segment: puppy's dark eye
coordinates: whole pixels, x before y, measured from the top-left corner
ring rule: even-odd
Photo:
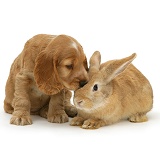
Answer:
[[[71,70],[72,68],[73,70],[73,65],[72,64],[70,65],[66,65],[66,68]]]
[[[98,89],[98,85],[96,83],[93,87],[93,91],[97,91]]]

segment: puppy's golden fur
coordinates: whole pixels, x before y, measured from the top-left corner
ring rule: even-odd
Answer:
[[[87,64],[86,57],[80,44],[73,38],[69,36],[63,35],[56,36],[43,34],[40,34],[33,37],[27,41],[21,54],[16,58],[11,67],[9,76],[6,85],[6,91],[5,89],[6,96],[4,102],[4,110],[8,113],[13,114],[10,123],[17,125],[25,125],[33,123],[29,114],[38,114],[43,117],[48,119],[49,122],[62,123],[68,121],[68,115],[73,116],[77,113],[70,103],[71,93],[69,90],[75,90],[85,83],[88,79],[87,70]]]

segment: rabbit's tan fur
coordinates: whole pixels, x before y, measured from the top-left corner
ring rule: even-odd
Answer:
[[[146,113],[152,109],[153,99],[153,95],[152,88],[149,82],[145,76],[135,67],[131,63],[136,56],[135,53],[128,57],[119,60],[115,60],[109,61],[100,65],[100,54],[97,50],[92,56],[90,60],[90,64],[89,75],[90,79],[88,83],[82,88],[76,91],[74,97],[74,102],[78,110],[78,115],[72,119],[70,124],[74,126],[81,126],[85,129],[93,129],[97,128],[117,122],[122,119],[127,119],[132,122],[142,122],[147,121]]]

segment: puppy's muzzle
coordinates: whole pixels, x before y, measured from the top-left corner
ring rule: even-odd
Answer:
[[[87,81],[83,81],[85,80],[79,82],[79,84],[80,88],[87,84]]]

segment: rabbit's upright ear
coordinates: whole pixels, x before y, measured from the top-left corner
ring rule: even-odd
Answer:
[[[89,77],[91,78],[93,74],[94,74],[99,71],[101,60],[101,55],[99,51],[95,51],[91,57],[90,60],[89,65],[90,63],[89,72]]]
[[[101,70],[103,72],[101,73],[105,75],[104,76],[108,84],[110,81],[111,81],[117,76],[125,70],[131,62],[135,59],[136,55],[136,53],[134,53],[130,56],[122,59],[116,60],[111,61],[108,65]]]

